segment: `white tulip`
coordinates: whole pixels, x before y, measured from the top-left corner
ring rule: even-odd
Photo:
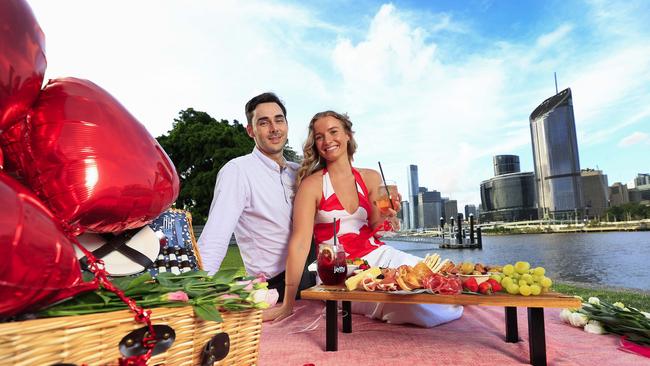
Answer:
[[[588,299],[588,303],[595,305],[600,305],[600,301],[598,297],[591,297]]]
[[[569,309],[565,308],[564,310],[563,308],[559,315],[560,319],[565,323],[570,323],[569,319],[571,315],[573,312]]]
[[[606,332],[603,327],[601,323],[595,320],[590,320],[584,327],[584,331],[589,333],[596,334],[605,334]]]
[[[577,327],[581,327],[585,326],[588,322],[589,321],[588,317],[584,314],[576,312],[575,312],[571,314],[569,318],[569,322],[572,326]]]
[[[623,310],[625,311],[629,311],[629,309],[625,307],[625,305],[621,302],[616,302],[612,305],[618,307]]]

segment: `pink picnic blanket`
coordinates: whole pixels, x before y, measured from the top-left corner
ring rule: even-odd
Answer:
[[[352,324],[353,330],[352,334],[338,333],[338,352],[325,352],[325,328],[324,303],[320,301],[301,300],[297,302],[295,315],[279,322],[263,323],[260,347],[259,365],[301,365],[312,364],[317,366],[334,365],[478,365],[524,365],[529,363],[528,329],[526,308],[518,308],[518,319],[520,343],[508,343],[504,342],[505,332],[504,307],[467,306],[461,319],[429,329],[406,325],[392,325],[354,314]],[[593,335],[563,323],[559,319],[560,309],[545,309],[546,348],[548,365],[650,365],[650,359],[618,350],[620,337],[613,335]],[[339,315],[339,330],[341,325]]]

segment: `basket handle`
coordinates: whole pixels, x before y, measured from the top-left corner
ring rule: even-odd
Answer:
[[[230,341],[228,333],[219,333],[214,336],[205,345],[202,352],[201,362],[201,366],[212,366],[214,363],[223,359],[229,354]]]
[[[149,328],[145,326],[129,333],[120,341],[119,346],[120,353],[125,357],[139,356],[145,354],[148,350],[143,344],[143,340],[149,336],[148,332]],[[171,347],[175,339],[175,331],[170,326],[164,325],[153,325],[154,330],[156,337],[155,347],[153,349],[152,356],[164,352]]]

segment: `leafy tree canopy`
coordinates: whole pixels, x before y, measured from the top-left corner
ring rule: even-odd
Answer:
[[[650,218],[650,207],[637,202],[629,202],[631,203],[626,203],[619,206],[610,207],[606,212],[612,220],[614,218],[618,221],[624,221],[630,219],[636,220]]]
[[[159,136],[157,140],[172,160],[180,177],[180,185],[181,189],[175,207],[190,211],[196,224],[204,224],[207,218],[213,195],[214,186],[218,172],[229,160],[250,153],[255,145],[253,140],[248,136],[245,126],[234,120],[232,124],[226,120],[217,121],[207,113],[188,108],[179,112],[179,116],[174,121],[173,128],[165,135]],[[299,162],[301,157],[287,145],[285,151],[285,159],[292,161]]]

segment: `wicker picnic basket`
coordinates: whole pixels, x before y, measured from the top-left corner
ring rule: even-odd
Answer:
[[[123,337],[133,330],[141,328],[142,324],[134,322],[132,312],[125,310],[107,313],[33,320],[0,324],[0,365],[51,365],[57,363],[69,363],[95,365],[116,365],[120,355],[118,344]],[[176,334],[176,338],[172,346],[165,352],[151,358],[148,365],[200,365],[202,348],[216,333],[225,332],[230,336],[230,350],[226,358],[216,363],[218,365],[253,365],[257,363],[259,342],[261,333],[261,311],[229,312],[222,313],[224,321],[220,323],[201,320],[194,316],[191,306],[180,308],[155,308],[152,312],[152,323],[157,324],[164,324],[173,328]]]
[[[114,312],[0,323],[0,366],[9,365],[25,366],[41,365],[45,366],[60,363],[85,364],[90,366],[101,365],[117,365],[121,356],[118,346],[120,341],[130,332],[143,327],[143,323],[136,323],[132,312],[127,310]],[[229,351],[227,356],[214,365],[256,365],[258,359],[262,320],[262,310],[252,310],[240,312],[221,312],[223,322],[204,321],[194,315],[192,306],[176,308],[152,308],[151,322],[155,325],[163,324],[171,327],[175,333],[175,339],[171,347],[163,353],[154,356],[149,360],[148,365],[168,365],[173,366],[200,365],[204,345],[219,333],[227,333],[229,337]],[[199,265],[201,264],[195,238],[191,229],[191,215],[186,213],[187,221],[190,226],[191,240]]]

